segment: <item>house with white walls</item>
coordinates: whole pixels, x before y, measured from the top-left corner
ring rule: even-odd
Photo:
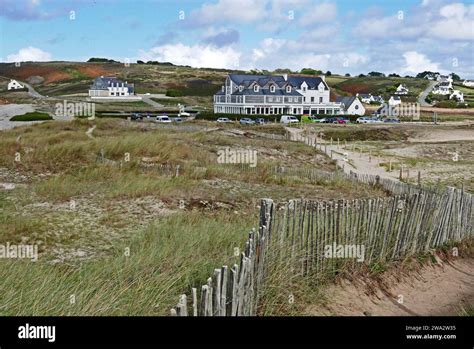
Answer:
[[[356,94],[356,97],[358,97],[362,103],[369,104],[375,101],[373,96],[370,94],[358,94],[360,93]]]
[[[388,101],[389,106],[395,106],[399,104],[401,104],[401,98],[398,96],[391,96],[389,100]]]
[[[409,89],[405,86],[406,85],[400,84],[397,88],[395,92],[393,92],[397,95],[407,95],[409,93]]]
[[[432,92],[433,94],[446,95],[450,95],[452,92],[452,83],[447,81],[444,81],[437,84],[433,87]]]
[[[474,87],[474,81],[470,80],[464,80],[462,84],[464,85],[462,86],[470,87]]]
[[[341,103],[344,111],[344,114],[349,115],[364,115],[365,113],[365,108],[361,102],[357,97],[354,96],[350,97],[340,96],[336,98],[336,102]]]
[[[126,81],[124,82],[120,80],[115,77],[107,77],[101,76],[96,78],[93,83],[89,90],[89,97],[92,99],[114,99],[139,100],[142,98],[135,95],[134,84],[131,84]]]
[[[9,83],[8,84],[7,88],[8,90],[12,90],[23,89],[24,87],[25,86],[21,84],[15,80],[11,79]]]
[[[339,114],[343,111],[341,103],[329,102],[330,90],[323,76],[290,75],[286,74],[280,75],[229,74],[220,90],[214,96],[214,113],[271,115],[292,114],[296,115],[309,114]]]
[[[464,102],[464,100],[463,93],[461,91],[457,90],[453,90],[453,92],[450,96],[449,98],[452,99],[456,100],[458,102]]]

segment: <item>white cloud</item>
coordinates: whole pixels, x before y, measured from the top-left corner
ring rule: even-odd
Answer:
[[[419,53],[415,51],[408,51],[403,54],[405,61],[405,66],[401,68],[401,74],[416,74],[420,72],[427,71],[439,71],[439,64],[437,63],[431,62],[431,60],[423,54]]]
[[[327,22],[332,21],[336,18],[337,14],[337,7],[335,3],[324,2],[324,3],[313,5],[308,6],[307,11],[305,11],[299,22],[304,26],[308,26],[316,24],[323,22]]]
[[[169,44],[155,47],[147,51],[141,50],[139,53],[139,59],[146,61],[151,60],[156,60],[164,62],[171,62],[178,65],[189,65],[193,67],[224,68],[235,69],[239,68],[241,53],[230,46],[221,47],[217,47],[210,45],[205,45],[199,44],[190,46],[180,43],[175,44]]]
[[[432,24],[430,28],[430,33],[436,37],[450,40],[474,40],[474,5],[466,6],[461,3],[456,3],[444,6],[439,11],[441,18]]]
[[[199,9],[192,12],[190,16],[194,21],[200,24],[214,24],[217,22],[248,22],[255,21],[262,17],[262,15],[265,11],[267,0],[241,0],[237,1],[233,0],[219,0],[217,3],[213,4],[204,3]]]
[[[9,62],[13,62],[36,61],[51,61],[51,54],[38,48],[30,46],[29,47],[23,48],[18,51],[18,53],[8,55],[6,61]]]

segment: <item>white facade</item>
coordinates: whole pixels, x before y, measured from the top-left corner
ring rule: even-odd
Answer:
[[[346,107],[345,113],[351,115],[364,115],[365,113],[365,108],[361,102],[358,98],[355,98],[352,104],[348,107]]]
[[[409,91],[407,87],[405,85],[401,84],[397,87],[395,94],[401,95],[405,95],[409,93]]]
[[[401,104],[401,100],[400,97],[397,97],[391,96],[388,102],[389,106],[395,106],[399,104]]]
[[[463,83],[464,86],[470,87],[474,87],[474,81],[472,81],[464,80]]]
[[[462,92],[458,90],[454,90],[452,94],[451,94],[449,98],[457,100],[459,102],[464,102],[463,94]]]
[[[93,84],[89,90],[89,97],[96,99],[128,99],[139,100],[142,98],[135,95],[134,90],[134,85],[130,84],[126,81],[124,82],[119,80],[115,77],[106,77],[102,76],[95,79]]]
[[[8,84],[8,90],[13,90],[25,88],[23,87],[25,86],[19,83],[15,80],[10,80],[10,82]]]
[[[330,92],[324,78],[280,75],[260,75],[230,74],[219,92],[214,95],[214,112],[232,114],[254,114],[271,115],[292,114],[296,115],[309,114],[339,114],[343,111],[341,104],[329,101]]]

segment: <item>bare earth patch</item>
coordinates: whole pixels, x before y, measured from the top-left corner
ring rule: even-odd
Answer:
[[[434,316],[459,315],[465,306],[474,304],[474,260],[470,258],[454,260],[448,263],[439,261],[433,264],[424,267],[420,270],[404,276],[392,275],[383,276],[382,283],[386,287],[378,288],[366,281],[350,282],[346,280],[340,285],[331,285],[323,292],[331,296],[331,300],[321,307],[311,306],[306,310],[309,315],[328,316],[326,315],[349,316],[407,316],[411,315]]]

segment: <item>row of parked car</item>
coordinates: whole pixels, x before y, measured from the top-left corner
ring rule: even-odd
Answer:
[[[321,118],[317,118],[311,115],[302,115],[300,120],[296,116],[290,115],[282,115],[280,119],[280,123],[284,124],[303,123],[319,123],[342,124],[347,124],[351,122],[347,117],[333,116]],[[360,124],[383,123],[399,123],[400,121],[396,118],[390,118],[382,119],[376,116],[363,116],[356,119],[356,123]],[[249,118],[243,118],[239,120],[240,125],[244,125],[265,124],[270,122],[266,119],[262,118],[258,118],[254,120]],[[222,117],[217,119],[217,122],[222,123],[229,123],[233,122],[228,118]]]
[[[182,122],[184,120],[180,117],[173,117],[171,118],[167,115],[158,115],[155,117],[148,113],[146,113],[145,117],[143,114],[137,113],[133,113],[131,116],[131,120],[135,120],[135,121],[139,120],[143,120],[144,118],[148,119],[152,119],[155,118],[155,122],[162,123]]]

